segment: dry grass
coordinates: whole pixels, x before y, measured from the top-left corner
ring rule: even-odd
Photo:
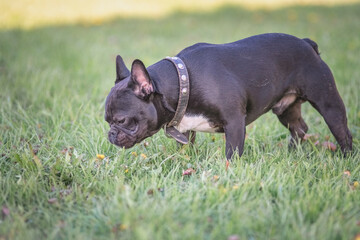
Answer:
[[[275,9],[283,7],[306,5],[314,5],[329,6],[349,4],[359,2],[359,0],[260,0],[209,0],[200,0],[196,1],[190,0],[175,1],[159,0],[136,0],[132,1],[124,0],[63,0],[14,0],[10,1],[2,0],[0,4],[1,13],[0,18],[0,28],[23,28],[27,29],[46,25],[79,23],[97,25],[116,17],[141,17],[154,18],[163,17],[171,14],[177,11],[191,12],[208,11],[212,11],[220,7],[227,5],[232,5],[249,9]]]

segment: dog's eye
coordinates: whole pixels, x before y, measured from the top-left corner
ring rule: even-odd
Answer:
[[[118,124],[124,124],[126,120],[125,118],[118,118],[114,120],[116,121],[115,122]]]

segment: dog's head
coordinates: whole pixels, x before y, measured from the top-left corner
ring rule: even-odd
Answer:
[[[131,71],[128,70],[119,54],[116,59],[116,78],[115,85],[111,90],[106,100],[105,107],[105,120],[109,123],[110,127],[108,138],[110,142],[120,147],[130,148],[144,139],[154,134],[159,130],[157,126],[158,125],[157,112],[153,102],[154,87],[147,71],[143,63],[139,60],[135,60],[132,64]]]

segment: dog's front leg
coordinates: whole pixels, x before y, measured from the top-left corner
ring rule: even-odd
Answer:
[[[236,152],[241,156],[243,152],[245,136],[246,129],[245,126],[245,119],[246,115],[244,114],[240,114],[236,116],[231,117],[226,124],[224,128],[226,140],[226,156],[227,160],[229,160],[233,157]]]

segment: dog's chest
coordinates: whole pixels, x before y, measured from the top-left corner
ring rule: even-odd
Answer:
[[[213,133],[217,130],[211,122],[205,117],[201,115],[185,115],[178,126],[176,127],[179,132],[183,133],[190,130],[202,132],[209,132]]]

